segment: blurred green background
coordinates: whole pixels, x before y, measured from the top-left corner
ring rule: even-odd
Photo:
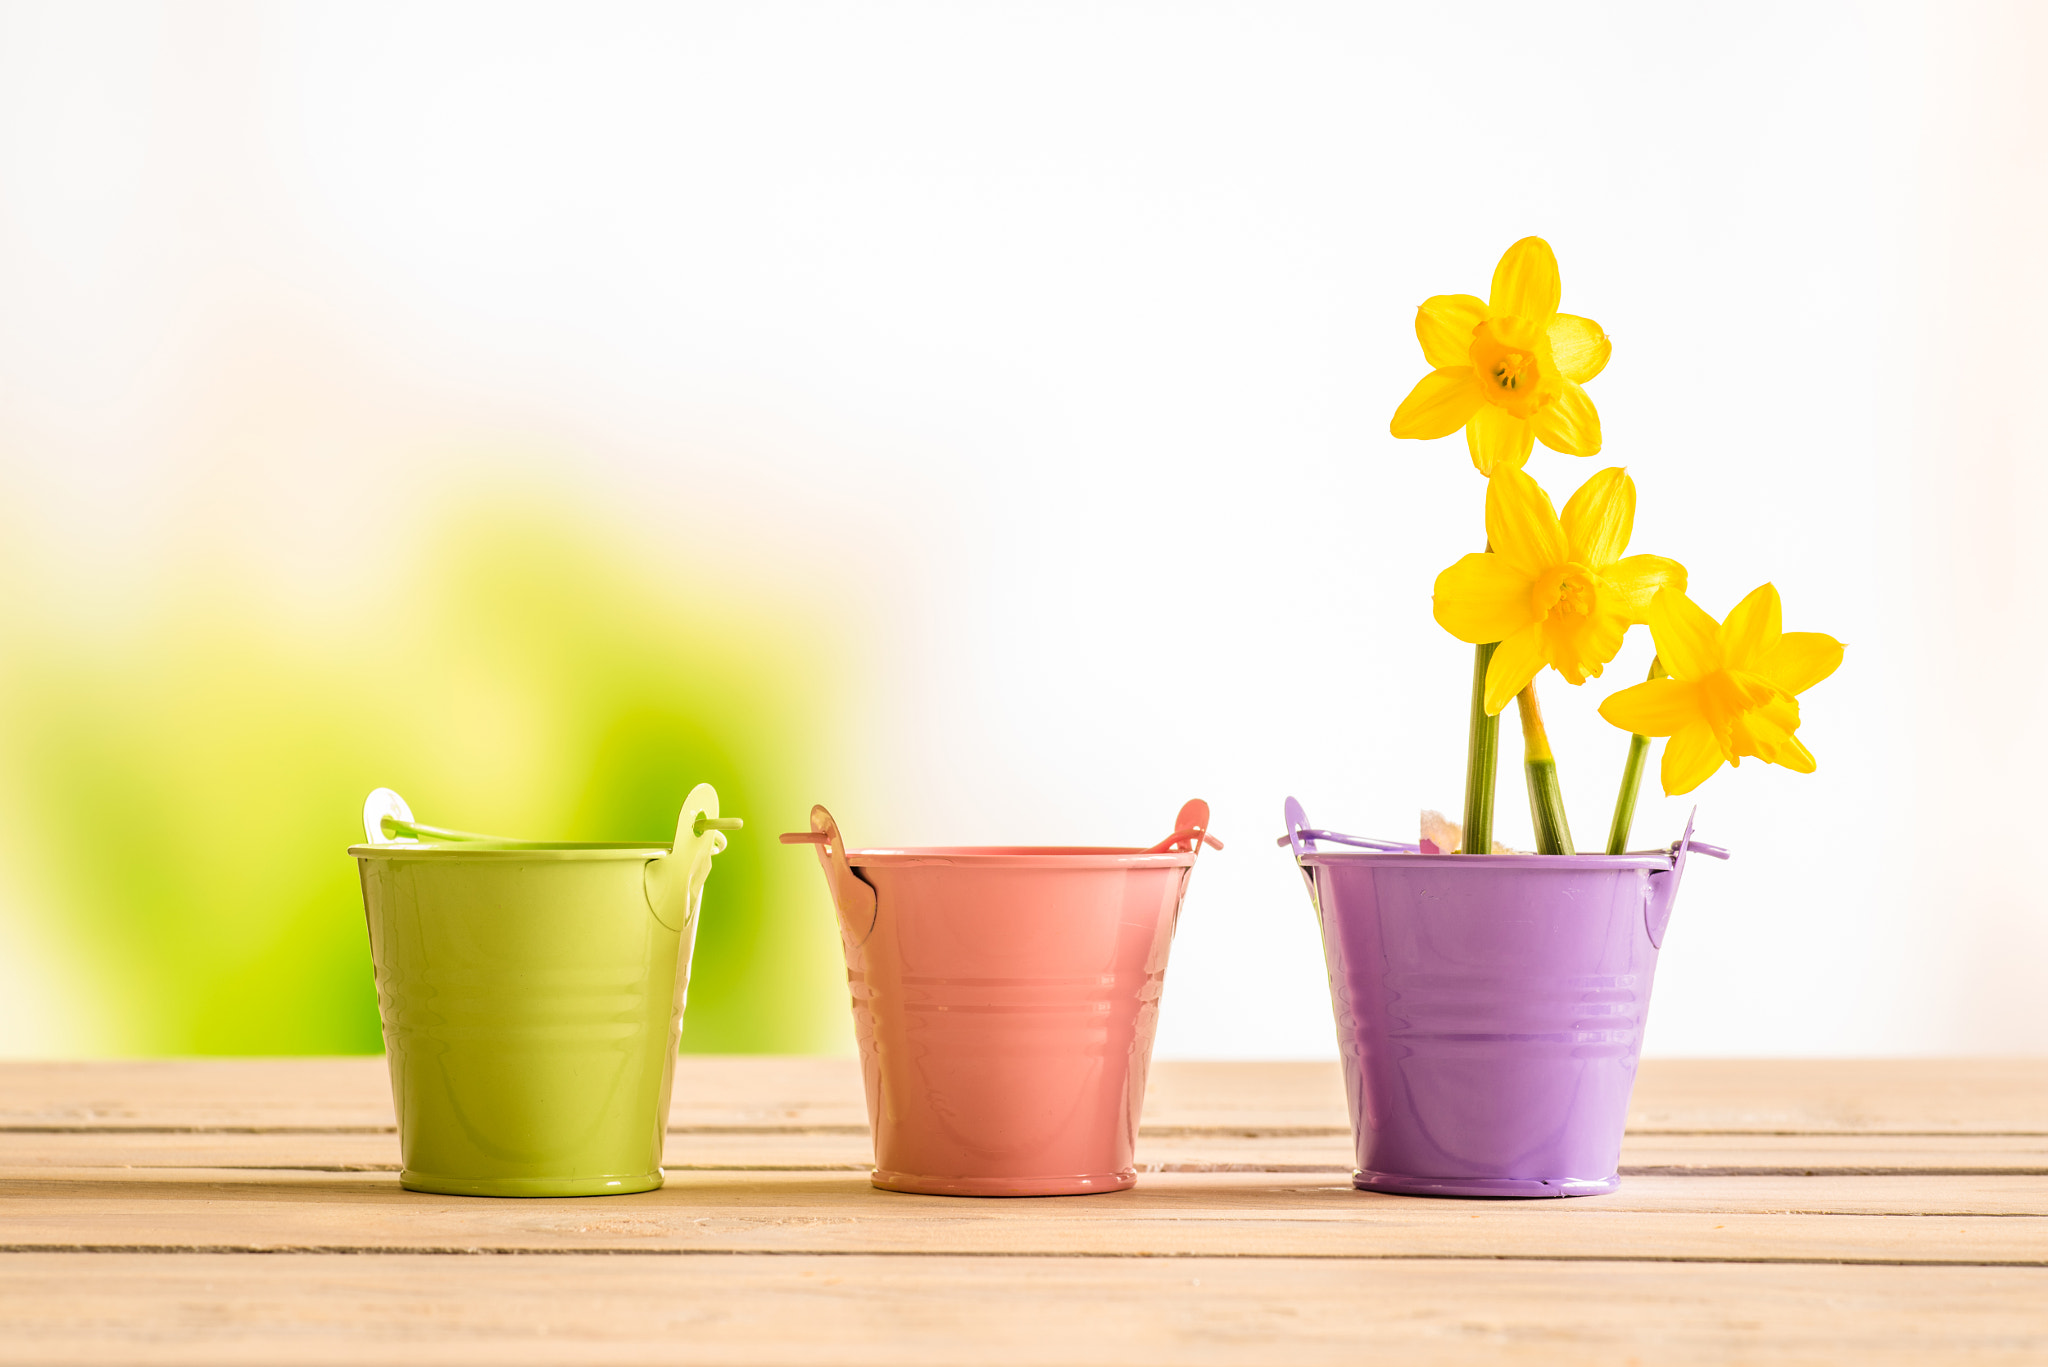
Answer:
[[[61,583],[7,605],[9,649],[0,661],[0,776],[9,890],[17,910],[31,907],[54,961],[70,965],[70,1053],[207,1054],[379,1052],[381,1044],[355,863],[343,851],[361,838],[360,807],[370,788],[394,786],[424,821],[540,838],[670,840],[683,794],[698,780],[716,785],[724,812],[747,819],[707,885],[683,1039],[685,1051],[817,1051],[843,1046],[846,1012],[831,917],[813,861],[774,843],[777,830],[800,828],[827,756],[804,690],[829,682],[830,641],[797,603],[743,590],[562,498],[451,503],[426,519],[416,559],[362,576],[360,601],[318,607],[271,589],[242,562],[196,550],[168,567],[136,609],[114,624],[68,611]]]

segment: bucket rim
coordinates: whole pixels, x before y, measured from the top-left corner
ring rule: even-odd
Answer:
[[[1077,869],[1100,868],[1191,868],[1197,859],[1194,852],[1153,852],[1137,847],[1040,846],[965,846],[957,847],[885,847],[846,850],[847,863],[856,867],[947,867]]]
[[[406,860],[450,859],[576,861],[643,860],[670,855],[672,846],[648,842],[561,842],[527,841],[480,842],[404,842],[351,845],[346,853],[357,858],[386,858]]]
[[[1319,849],[1299,855],[1299,863],[1306,866],[1364,863],[1494,872],[1525,869],[1558,872],[1581,872],[1643,870],[1668,873],[1675,865],[1675,856],[1662,850],[1615,855],[1597,854],[1555,855],[1519,854],[1432,854],[1359,850],[1332,851]]]

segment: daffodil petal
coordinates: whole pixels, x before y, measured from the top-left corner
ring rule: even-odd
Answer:
[[[1727,668],[1734,670],[1753,670],[1753,660],[1773,645],[1782,634],[1782,612],[1780,596],[1772,584],[1767,583],[1754,590],[1727,614],[1719,630],[1722,653]]]
[[[1475,466],[1481,473],[1489,476],[1499,469],[1521,470],[1533,449],[1535,434],[1532,422],[1515,416],[1499,406],[1482,402],[1466,426],[1467,444]]]
[[[1844,645],[1825,633],[1798,632],[1781,634],[1776,642],[1751,661],[1749,669],[1790,695],[1801,693],[1831,675],[1842,664]]]
[[[1484,402],[1483,392],[1469,366],[1439,368],[1419,381],[1397,410],[1390,423],[1390,431],[1396,438],[1429,440],[1448,436],[1464,425]]]
[[[1548,323],[1547,334],[1556,367],[1566,379],[1579,383],[1589,381],[1603,370],[1611,354],[1611,342],[1599,325],[1591,320],[1573,315],[1558,314]]]
[[[1591,456],[1599,453],[1603,441],[1598,414],[1590,398],[1580,385],[1567,379],[1559,396],[1532,416],[1536,437],[1551,449],[1575,456]]]
[[[1673,588],[1683,592],[1688,584],[1687,570],[1676,561],[1653,555],[1638,555],[1624,558],[1596,569],[1614,595],[1616,607],[1633,625],[1647,622],[1649,605],[1659,589]]]
[[[1699,679],[1721,668],[1717,623],[1678,588],[1665,587],[1654,594],[1646,616],[1661,662],[1671,676],[1681,679]]]
[[[1438,295],[1427,300],[1417,309],[1416,333],[1426,359],[1433,368],[1453,368],[1469,365],[1473,333],[1486,318],[1485,302],[1471,295]]]
[[[1458,639],[1477,645],[1497,641],[1536,623],[1531,577],[1497,554],[1475,553],[1467,555],[1437,576],[1433,607],[1436,621]]]
[[[1600,704],[1599,713],[1605,720],[1626,731],[1643,736],[1672,736],[1701,719],[1702,707],[1697,684],[1663,677],[1620,690]]]
[[[1566,537],[1549,498],[1536,481],[1518,468],[1497,469],[1489,479],[1484,520],[1491,548],[1531,578],[1567,561]]]
[[[1636,501],[1636,487],[1621,467],[1611,467],[1592,476],[1569,499],[1561,517],[1572,560],[1593,569],[1621,560],[1630,538]]]
[[[1790,736],[1780,745],[1777,757],[1770,762],[1800,773],[1811,773],[1817,770],[1817,761],[1808,748],[1795,736]]]
[[[1540,627],[1533,626],[1503,639],[1497,647],[1491,660],[1487,676],[1484,703],[1488,715],[1499,714],[1544,666]]]
[[[1500,259],[1492,279],[1489,301],[1489,314],[1516,316],[1540,323],[1548,320],[1557,310],[1561,295],[1560,275],[1553,251],[1543,238],[1531,236],[1514,243]]]
[[[1711,727],[1700,721],[1694,721],[1678,731],[1667,744],[1661,766],[1661,783],[1667,795],[1678,796],[1692,791],[1717,771],[1726,760]]]

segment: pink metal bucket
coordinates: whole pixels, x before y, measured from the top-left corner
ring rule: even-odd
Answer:
[[[1320,920],[1356,1148],[1356,1187],[1412,1194],[1529,1197],[1603,1194],[1617,1187],[1619,1154],[1658,954],[1689,851],[1726,858],[1725,851],[1692,842],[1691,827],[1671,849],[1612,856],[1450,855],[1309,829],[1299,803],[1287,800],[1288,837]]]
[[[1134,1149],[1171,939],[1198,850],[1208,837],[1206,803],[1184,805],[1173,835],[1149,848],[971,847],[847,850],[829,811],[813,808],[811,832],[781,837],[816,846],[838,913],[876,1156],[873,1185],[894,1191],[973,1196],[1071,1195],[1121,1190],[1135,1184]]]

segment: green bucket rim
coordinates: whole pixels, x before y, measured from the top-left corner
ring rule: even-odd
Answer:
[[[461,842],[401,842],[351,845],[347,852],[357,858],[434,859],[478,858],[486,860],[520,858],[571,861],[645,859],[671,855],[672,845],[642,842],[465,841]]]

